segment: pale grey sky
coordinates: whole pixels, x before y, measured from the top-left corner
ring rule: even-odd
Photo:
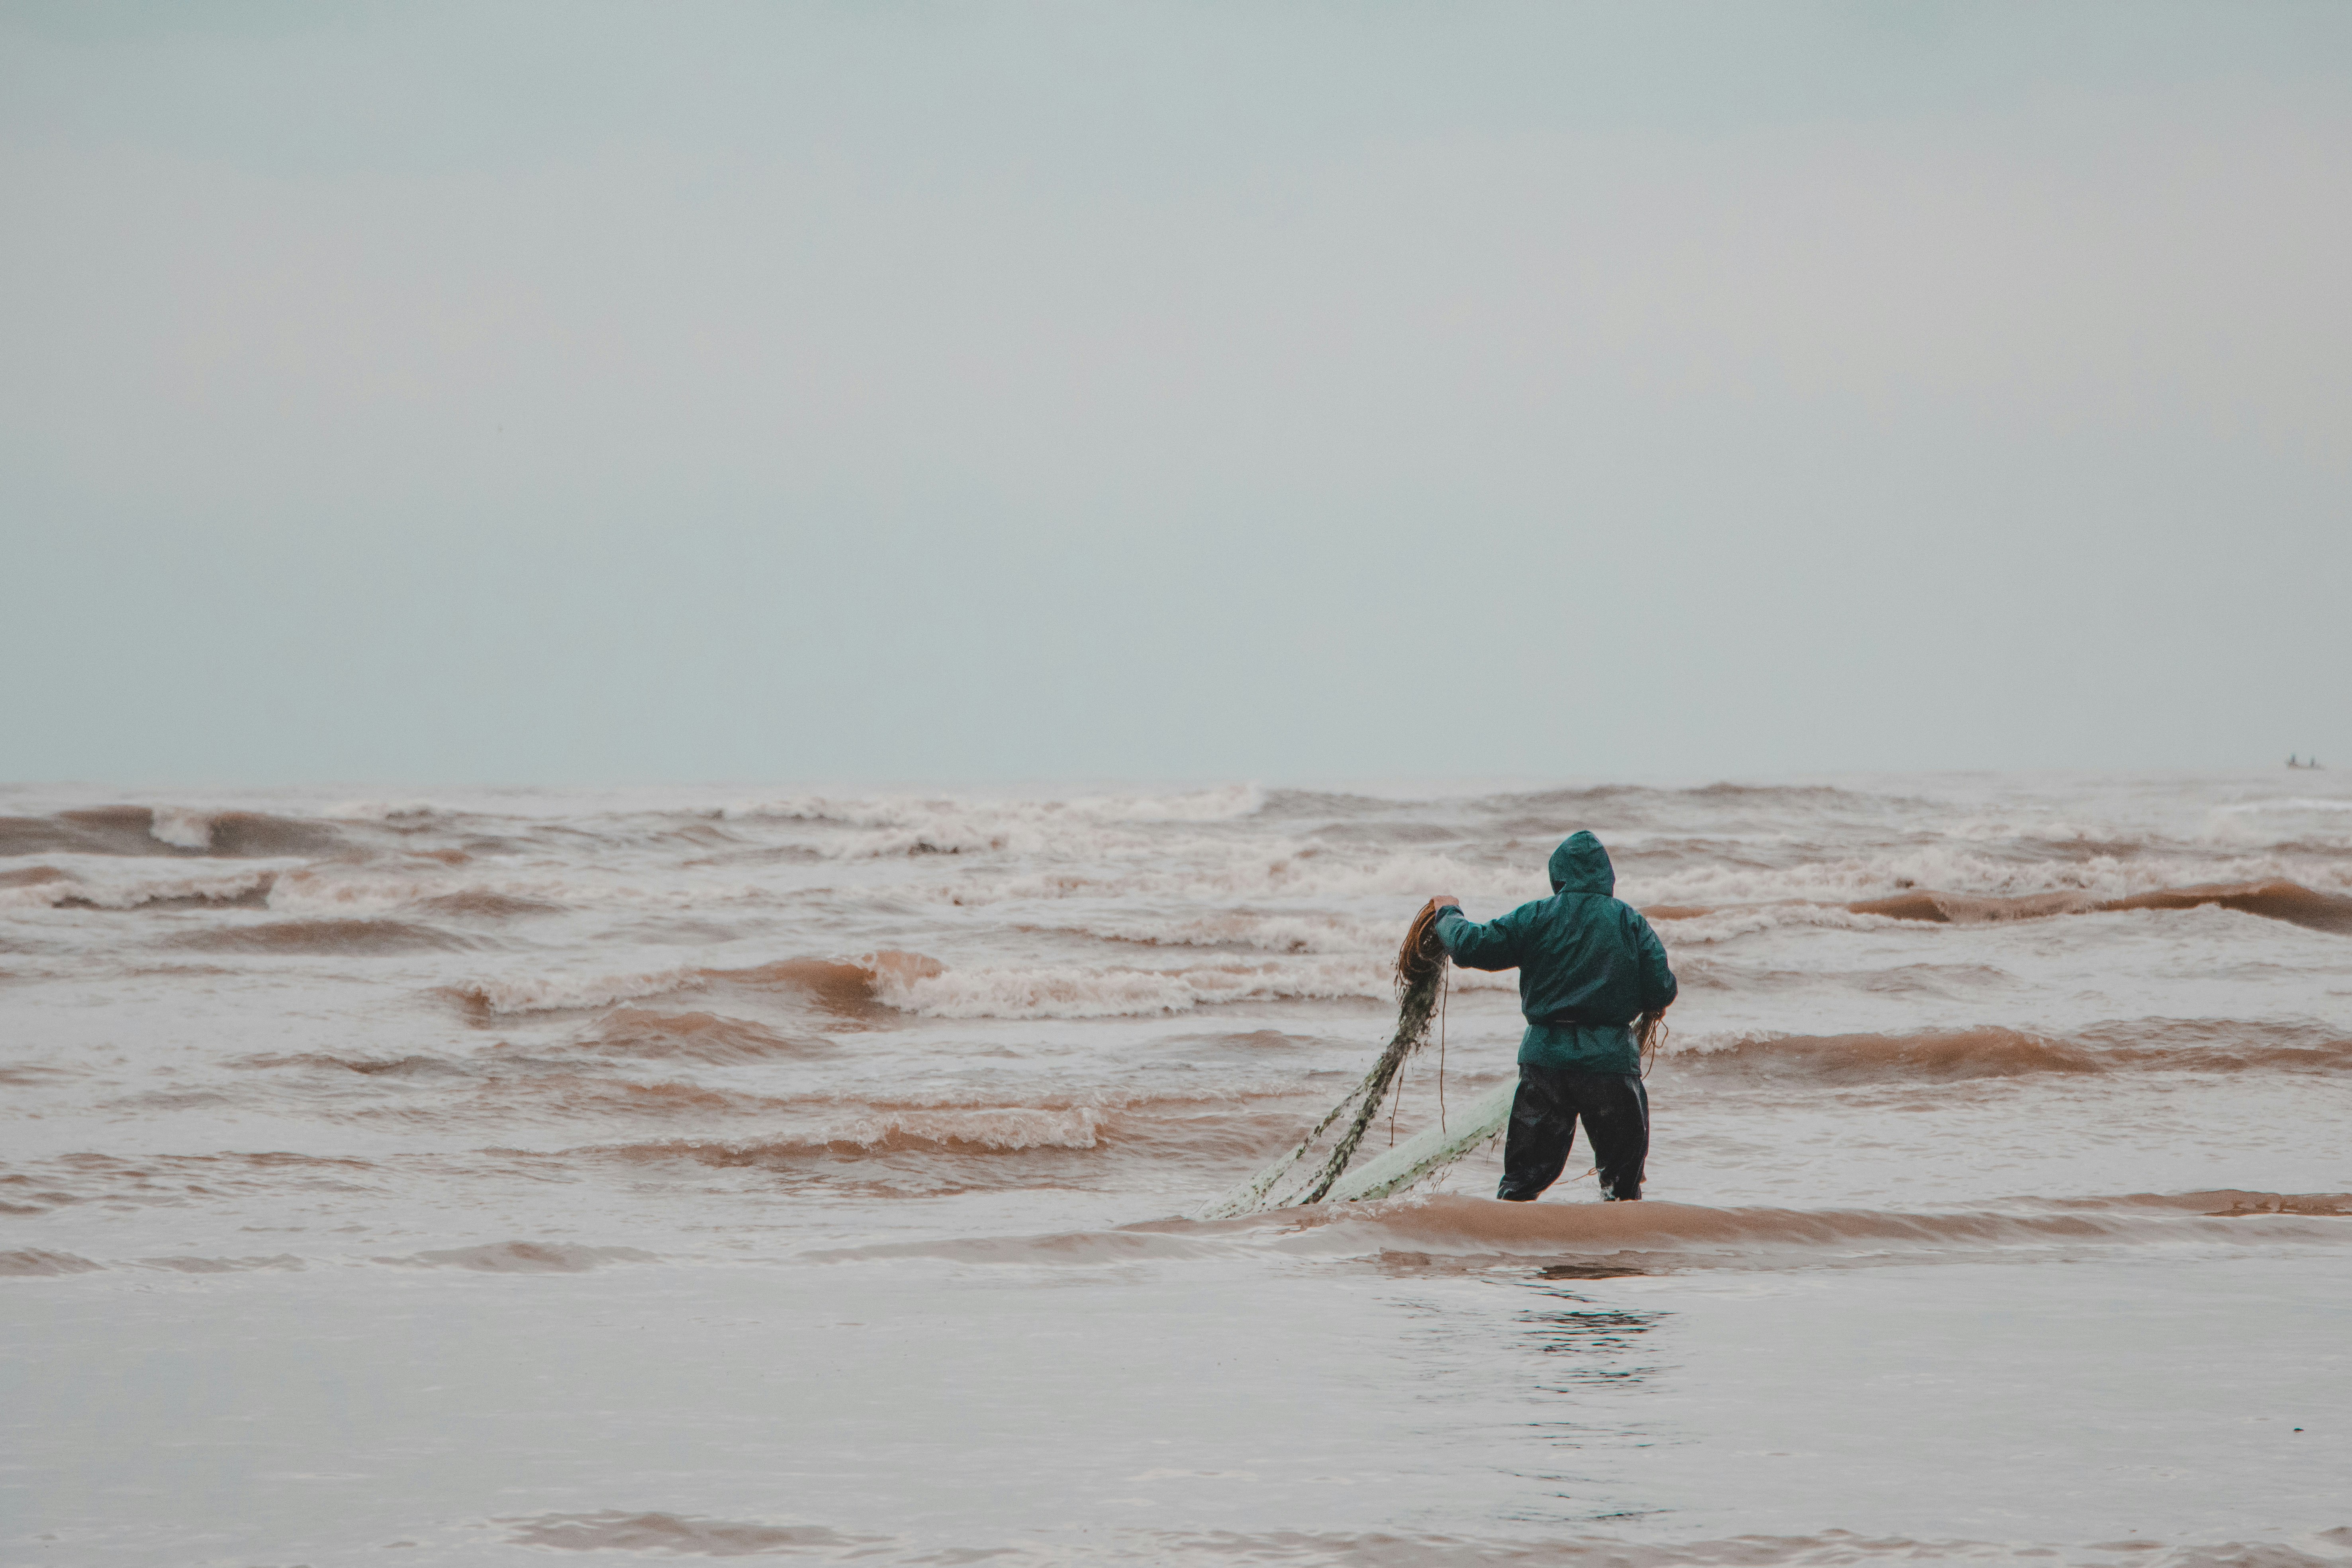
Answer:
[[[1560,774],[1753,774],[1847,768],[2236,766],[2311,750],[2352,762],[2352,5],[0,5],[0,778],[162,783]]]

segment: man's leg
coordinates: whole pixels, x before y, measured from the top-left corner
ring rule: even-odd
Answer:
[[[1573,1096],[1594,1155],[1603,1198],[1635,1201],[1641,1198],[1649,1133],[1646,1089],[1638,1074],[1586,1073],[1578,1075]]]
[[[1559,1092],[1556,1070],[1523,1064],[1507,1135],[1504,1174],[1496,1196],[1507,1201],[1532,1201],[1558,1179],[1563,1171],[1574,1136],[1575,1109]]]

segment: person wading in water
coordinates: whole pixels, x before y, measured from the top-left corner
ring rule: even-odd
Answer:
[[[1645,1014],[1654,1019],[1675,999],[1678,987],[1661,943],[1640,911],[1613,897],[1614,872],[1603,846],[1590,832],[1579,831],[1561,843],[1549,859],[1552,898],[1527,903],[1483,925],[1466,919],[1454,896],[1440,894],[1427,907],[1439,910],[1434,931],[1456,963],[1487,972],[1518,967],[1522,1010],[1528,1024],[1517,1056],[1520,1078],[1508,1126],[1499,1199],[1533,1201],[1562,1174],[1580,1116],[1592,1150],[1602,1195],[1609,1200],[1639,1200],[1648,1142],[1648,1107],[1633,1025]]]

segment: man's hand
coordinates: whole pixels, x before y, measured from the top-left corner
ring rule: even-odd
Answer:
[[[1433,897],[1424,907],[1424,913],[1433,913],[1439,909],[1448,906],[1459,908],[1460,900],[1454,895],[1443,893]]]

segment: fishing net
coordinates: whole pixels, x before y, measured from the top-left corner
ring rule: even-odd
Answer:
[[[1397,1085],[1409,1058],[1426,1045],[1445,994],[1448,956],[1433,932],[1438,910],[1431,906],[1417,915],[1400,949],[1394,969],[1400,1007],[1395,1033],[1369,1073],[1289,1151],[1253,1178],[1202,1209],[1197,1217],[1213,1219],[1326,1201],[1360,1201],[1392,1195],[1446,1168],[1506,1131],[1516,1094],[1517,1081],[1505,1081],[1449,1121],[1444,1112],[1442,1065],[1439,1122],[1356,1169],[1349,1168],[1364,1137]],[[1662,1011],[1640,1016],[1632,1026],[1644,1074],[1668,1036]],[[1318,1157],[1315,1152],[1325,1134],[1345,1119],[1345,1130]]]
[[[1286,1154],[1255,1177],[1201,1211],[1201,1218],[1216,1218],[1323,1201],[1339,1182],[1410,1058],[1427,1045],[1444,995],[1448,957],[1434,931],[1438,909],[1425,906],[1409,928],[1395,961],[1394,974],[1399,1002],[1397,1023],[1391,1038],[1367,1075]],[[1344,1130],[1320,1156],[1314,1155],[1325,1134],[1344,1121]]]

